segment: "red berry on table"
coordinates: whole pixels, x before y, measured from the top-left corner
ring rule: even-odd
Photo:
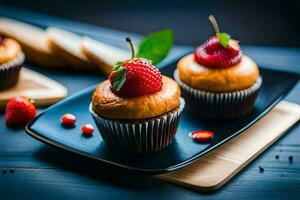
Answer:
[[[126,61],[117,63],[113,69],[109,77],[110,82],[112,91],[116,94],[121,96],[128,97],[135,97],[154,93],[160,91],[162,88],[163,83],[162,82],[162,76],[159,70],[148,60],[141,58],[134,58],[134,51],[133,46],[130,39],[128,37],[127,40],[130,43],[132,51],[132,58]]]
[[[82,134],[85,136],[92,136],[94,129],[93,125],[89,124],[84,124],[81,129],[82,130]]]
[[[195,61],[200,64],[206,67],[211,68],[215,68],[219,69],[226,68],[230,67],[240,62],[242,58],[242,53],[238,41],[231,39],[230,35],[226,33],[220,33],[217,23],[215,19],[212,15],[208,17],[212,23],[216,33],[216,35],[211,37],[203,44],[195,49],[194,54]]]
[[[194,131],[190,133],[190,137],[192,137],[192,138],[195,142],[204,143],[209,143],[212,139],[214,135],[214,132],[209,130],[196,130],[198,131]]]
[[[36,113],[36,109],[32,102],[29,98],[25,97],[17,97],[9,100],[6,106],[5,120],[5,124],[10,127],[14,127],[23,126],[25,125],[35,117]]]
[[[72,114],[66,113],[68,114],[64,114],[61,118],[61,122],[63,126],[68,127],[73,127],[75,125],[76,121],[76,117]]]

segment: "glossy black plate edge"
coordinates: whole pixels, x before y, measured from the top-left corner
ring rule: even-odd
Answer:
[[[123,165],[103,159],[94,156],[83,151],[81,151],[75,148],[67,146],[63,144],[53,140],[32,130],[31,127],[39,118],[43,116],[45,112],[55,106],[59,105],[72,98],[75,98],[85,93],[95,89],[95,87],[99,84],[97,84],[86,88],[85,89],[80,91],[57,103],[51,106],[39,114],[31,121],[25,126],[25,132],[30,136],[45,144],[49,145],[53,147],[68,151],[69,152],[74,153],[78,155],[83,156],[87,158],[91,158],[97,161],[103,162],[103,163],[111,165],[118,167],[122,169],[126,169],[131,171],[149,174],[157,174],[164,173],[164,169],[154,170],[150,170],[138,168],[134,168],[129,166]]]
[[[74,148],[66,146],[50,139],[44,136],[40,136],[39,133],[35,133],[34,131],[30,129],[31,125],[49,109],[47,109],[41,113],[32,121],[28,124],[25,128],[26,133],[32,137],[42,142],[61,149],[65,150],[87,157],[109,164],[119,167],[127,169],[132,171],[141,172],[149,174],[159,174],[168,172],[176,170],[181,168],[199,159],[204,155],[216,148],[227,142],[244,131],[250,127],[269,112],[291,91],[298,81],[300,77],[300,75],[296,73],[288,72],[279,70],[267,69],[268,70],[286,73],[293,77],[294,81],[290,86],[290,89],[286,91],[271,104],[266,110],[256,117],[253,121],[243,128],[224,140],[218,143],[214,147],[209,148],[195,156],[187,160],[175,165],[171,166],[167,168],[159,169],[149,169],[135,168],[128,166],[123,165],[113,162],[107,161],[86,153]],[[93,85],[69,97],[68,99],[76,97],[96,87]],[[63,103],[66,100],[62,100],[62,101],[54,105],[53,106]]]
[[[165,173],[162,171],[148,170],[137,168],[130,167],[125,165],[123,165],[103,159],[101,159],[97,157],[91,155],[74,148],[65,146],[64,144],[61,144],[50,139],[44,136],[41,136],[30,129],[30,124],[27,124],[25,128],[25,132],[30,136],[34,138],[43,143],[59,149],[67,151],[74,154],[88,158],[93,159],[100,162],[111,165],[118,168],[123,169],[129,170],[134,172],[150,174],[158,174]],[[43,113],[36,118],[37,120]]]

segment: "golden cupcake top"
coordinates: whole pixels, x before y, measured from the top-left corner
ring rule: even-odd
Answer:
[[[132,55],[130,59],[117,63],[110,74],[108,80],[100,84],[93,95],[93,109],[96,114],[111,119],[145,119],[158,116],[173,110],[179,106],[180,102],[180,90],[178,85],[176,82],[169,78],[162,76],[158,68],[155,67],[152,61],[142,57],[137,57],[132,42],[130,38],[126,38],[126,40],[129,44],[131,49]]]
[[[0,36],[0,64],[2,64],[7,63],[16,59],[17,59],[21,52],[21,47],[18,42],[12,39],[8,38],[1,38]]]
[[[194,61],[194,55],[190,54],[181,59],[178,63],[177,67],[179,74],[179,78],[186,84],[193,88],[206,91],[213,92],[229,92],[236,91],[248,88],[252,86],[257,80],[259,76],[259,71],[257,66],[255,62],[250,58],[246,56],[242,57],[240,62],[228,68],[222,69],[211,69],[199,64]]]
[[[175,81],[163,75],[162,80],[162,88],[158,91],[154,93],[145,95],[128,98],[129,97],[123,97],[114,93],[111,89],[111,84],[109,80],[105,81],[98,86],[93,95],[92,100],[93,111],[99,115],[105,118],[112,119],[143,119],[152,118],[163,114],[171,111],[177,108],[180,104],[180,90],[178,85]]]
[[[208,17],[214,28],[216,35],[212,36],[204,43],[195,49],[194,53],[183,58],[177,64],[180,79],[189,86],[194,88],[211,92],[230,92],[245,89],[251,87],[256,81],[259,76],[259,71],[255,62],[248,57],[243,55],[238,41],[231,38],[229,34],[220,31],[217,23],[214,17],[212,15]]]

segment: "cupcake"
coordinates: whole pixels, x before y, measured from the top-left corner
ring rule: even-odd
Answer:
[[[159,151],[171,144],[175,136],[179,121],[181,115],[184,107],[184,101],[180,96],[181,94],[179,86],[173,79],[161,75],[160,71],[148,60],[141,58],[134,58],[135,53],[132,53],[132,58],[123,62],[118,62],[109,76],[109,80],[102,82],[96,89],[92,97],[92,101],[90,105],[90,112],[95,122],[104,141],[109,147],[126,152],[137,154],[141,154]],[[128,37],[127,39],[133,51],[133,47],[131,41]]]
[[[21,48],[19,44],[15,40],[8,38],[0,38],[0,90],[4,90],[14,86],[17,82],[18,81],[20,68],[22,67],[24,60],[25,57],[21,50]]]
[[[188,111],[192,114],[199,117],[211,119],[229,119],[236,118],[247,115],[252,111],[262,83],[262,79],[259,74],[259,70],[257,64],[250,58],[242,54],[238,41],[234,40],[226,33],[220,33],[215,17],[211,16],[209,18],[215,29],[216,35],[211,37],[203,44],[195,49],[194,53],[184,57],[177,63],[177,69],[174,73],[174,77],[181,87],[182,94],[186,101]]]

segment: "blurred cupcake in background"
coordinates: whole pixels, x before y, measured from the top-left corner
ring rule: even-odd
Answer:
[[[184,57],[177,63],[177,69],[174,73],[174,77],[181,87],[183,97],[185,98],[188,111],[192,114],[199,117],[213,119],[230,119],[240,117],[249,114],[252,110],[262,83],[262,79],[259,74],[259,70],[257,64],[250,58],[242,54],[240,47],[239,42],[233,39],[226,33],[220,33],[217,23],[212,14],[209,18],[215,29],[216,35],[211,37],[203,44],[195,49],[194,53]]]
[[[19,73],[25,59],[24,53],[22,52],[21,47],[18,42],[12,39],[8,38],[4,38],[0,37],[0,90],[4,90],[12,87],[16,85],[19,77]]]

